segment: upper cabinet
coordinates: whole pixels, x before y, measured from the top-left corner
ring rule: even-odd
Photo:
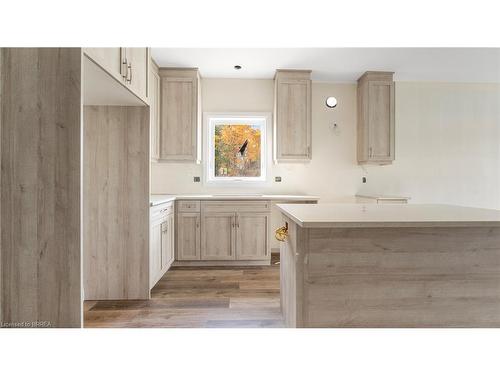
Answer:
[[[158,68],[154,61],[151,58],[150,62],[149,79],[149,92],[148,96],[150,105],[150,112],[151,134],[151,159],[156,162],[159,158],[159,150],[160,128],[160,79],[159,75]]]
[[[299,161],[310,161],[312,156],[311,143],[311,70],[277,70],[275,77],[274,129],[274,158],[275,162]]]
[[[126,85],[128,85],[132,91],[142,99],[147,99],[148,89],[148,73],[150,61],[148,48],[122,48],[122,76],[124,77]]]
[[[112,48],[84,48],[84,53],[104,70],[126,87],[144,102],[148,102],[148,81],[150,52],[148,48],[132,48],[114,47]]]
[[[122,72],[121,60],[122,52],[122,48],[117,47],[115,48],[84,48],[84,53],[89,57],[102,68],[119,81],[123,81]]]
[[[358,79],[357,96],[358,115],[357,134],[357,155],[359,164],[389,164],[395,159],[394,118],[395,105],[394,102],[394,89],[393,72],[367,72]]]
[[[160,137],[160,159],[164,161],[183,161],[200,162],[201,150],[201,121],[200,78],[198,69],[184,69],[160,68],[159,72],[161,84]]]

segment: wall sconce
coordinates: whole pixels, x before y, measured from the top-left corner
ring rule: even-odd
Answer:
[[[335,97],[331,96],[326,99],[326,106],[329,108],[335,108],[337,105],[337,99]]]

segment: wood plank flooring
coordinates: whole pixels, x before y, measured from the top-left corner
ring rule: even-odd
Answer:
[[[152,290],[150,300],[88,301],[84,303],[84,327],[103,327],[202,328],[237,328],[280,327],[284,326],[280,309],[279,270],[278,259],[273,255],[272,266],[240,267],[173,267],[163,277]]]

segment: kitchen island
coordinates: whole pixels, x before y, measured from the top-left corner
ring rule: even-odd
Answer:
[[[282,213],[283,226],[287,227],[287,235],[280,248],[281,258],[281,306],[286,327],[500,327],[500,211],[447,205],[374,205],[352,204],[286,205],[277,205]]]

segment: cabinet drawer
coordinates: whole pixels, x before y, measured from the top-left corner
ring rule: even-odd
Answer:
[[[266,212],[270,211],[270,201],[205,201],[207,202],[202,202],[201,206],[202,212]]]
[[[151,220],[154,221],[161,218],[173,213],[173,202],[169,202],[167,203],[151,207]]]
[[[179,213],[180,212],[200,212],[200,201],[190,200],[186,200],[182,201],[178,201],[177,205]]]

